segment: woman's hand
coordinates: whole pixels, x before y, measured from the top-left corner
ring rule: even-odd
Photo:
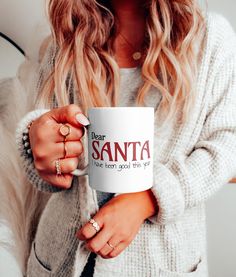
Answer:
[[[100,230],[97,234],[90,222],[86,223],[77,233],[77,237],[81,240],[87,240],[86,245],[89,250],[98,254],[104,258],[111,258],[115,257],[121,253],[132,241],[139,230],[140,227],[144,220],[157,212],[158,208],[157,203],[154,196],[150,190],[134,193],[127,193],[121,194],[113,198],[104,205],[101,208],[93,218],[100,226]],[[108,242],[116,248],[113,249],[108,243]]]
[[[76,169],[79,161],[78,157],[83,153],[83,146],[80,140],[84,133],[84,126],[90,123],[82,113],[80,109],[77,105],[72,104],[65,107],[54,109],[44,114],[34,121],[30,128],[29,135],[30,143],[34,160],[34,164],[40,176],[46,181],[55,186],[63,188],[70,188],[73,176],[69,173]],[[66,124],[70,126],[70,133],[66,138],[66,142],[64,142],[64,137],[59,131],[62,124]],[[60,159],[61,170],[62,174],[57,176],[56,172],[55,161]],[[66,146],[66,157],[64,157],[65,148]]]

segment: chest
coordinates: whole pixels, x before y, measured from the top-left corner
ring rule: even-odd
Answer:
[[[149,90],[144,99],[145,106],[154,108],[155,112],[154,141],[154,158],[162,162],[167,162],[172,157],[179,154],[184,155],[189,155],[193,149],[200,136],[206,118],[208,106],[210,99],[210,93],[206,93],[206,88],[203,89],[203,79],[201,79],[197,88],[196,99],[189,114],[188,121],[183,123],[179,121],[182,109],[180,107],[177,114],[166,127],[161,130],[159,128],[161,124],[160,115],[160,107],[162,96],[160,92],[154,87]],[[119,106],[135,106],[139,87],[143,83],[140,79],[137,70],[136,73],[130,74],[122,74],[119,99]]]

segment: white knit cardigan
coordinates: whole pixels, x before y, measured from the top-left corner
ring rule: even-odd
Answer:
[[[136,236],[129,246],[120,255],[112,259],[104,259],[98,256],[96,260],[94,277],[124,277],[128,276],[137,277],[159,276],[164,277],[183,277],[192,276],[204,277],[208,276],[207,264],[205,224],[205,201],[236,174],[236,36],[229,22],[222,16],[215,14],[207,14],[207,29],[197,81],[197,97],[188,123],[181,124],[174,120],[168,131],[163,134],[155,132],[154,145],[155,152],[154,161],[154,183],[152,189],[159,207],[159,212],[145,220]],[[22,152],[22,133],[28,122],[42,114],[46,110],[37,110],[28,114],[19,122],[17,132],[17,141],[25,169],[32,184],[42,191],[49,191],[53,193],[45,209],[41,218],[28,262],[27,276],[79,277],[82,271],[90,252],[84,247],[84,242],[75,239],[75,233],[98,209],[96,193],[88,184],[88,177],[75,178],[71,189],[65,191],[57,189],[44,181],[38,176],[33,164],[29,162]],[[161,99],[159,92],[153,89],[146,100],[148,106],[153,106],[157,109]],[[124,87],[132,86],[132,81],[127,81]],[[86,163],[86,148],[83,162]],[[132,105],[131,97],[127,104]],[[158,126],[157,118],[154,126]]]

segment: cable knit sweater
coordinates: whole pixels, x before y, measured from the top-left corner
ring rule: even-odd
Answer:
[[[206,248],[205,219],[205,201],[236,174],[236,36],[231,26],[225,18],[216,14],[207,14],[207,28],[197,80],[197,97],[188,123],[182,124],[173,119],[173,123],[164,134],[155,131],[154,146],[154,183],[152,189],[159,207],[159,212],[145,220],[131,244],[116,258],[104,259],[97,255],[95,264],[94,277],[124,277],[128,276],[137,277],[159,276],[164,277],[182,277],[193,276],[208,277]],[[28,262],[27,276],[80,277],[90,252],[85,248],[85,243],[78,240],[75,236],[76,231],[94,215],[99,208],[96,191],[90,188],[87,176],[74,178],[72,186],[69,190],[58,189],[40,179],[33,165],[25,156],[22,149],[22,133],[27,123],[41,114],[46,110],[37,110],[28,114],[19,122],[16,135],[23,164],[29,179],[39,190],[50,191],[52,195],[41,217]],[[139,68],[132,69],[121,69],[121,80],[120,105],[133,106],[136,95],[137,89],[141,81]],[[161,99],[160,93],[152,87],[145,100],[147,105],[158,109]],[[81,166],[87,163],[86,157],[87,151],[86,146]],[[158,127],[158,117],[155,122],[155,127]],[[83,141],[86,142],[86,134]]]

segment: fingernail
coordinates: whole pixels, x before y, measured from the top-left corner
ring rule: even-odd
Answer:
[[[88,121],[87,117],[85,117],[82,113],[78,113],[77,115],[76,113],[76,120],[81,124],[85,126],[90,124],[89,119]]]

